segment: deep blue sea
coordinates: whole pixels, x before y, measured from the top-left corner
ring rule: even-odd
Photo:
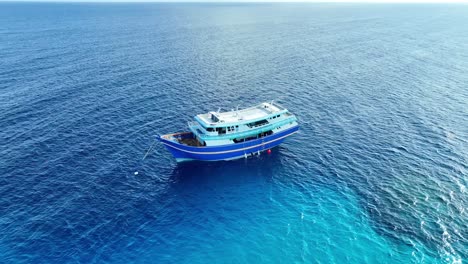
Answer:
[[[467,263],[468,257],[468,5],[326,4],[180,4],[0,3],[0,263]],[[298,116],[302,130],[268,155],[228,162],[200,163],[177,163],[161,145],[157,144],[153,153],[143,160],[143,156],[158,134],[188,130],[186,123],[196,114],[224,108],[244,107],[274,98]]]

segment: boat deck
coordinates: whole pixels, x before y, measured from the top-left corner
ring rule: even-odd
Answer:
[[[204,114],[197,115],[198,118],[202,120],[206,124],[213,125],[219,123],[231,123],[235,122],[242,121],[254,120],[260,118],[265,117],[273,113],[279,112],[285,109],[277,104],[267,103],[263,103],[253,107],[225,112],[212,112]]]
[[[204,146],[195,138],[184,138],[182,139],[178,139],[178,142],[184,145],[191,146],[199,147]]]

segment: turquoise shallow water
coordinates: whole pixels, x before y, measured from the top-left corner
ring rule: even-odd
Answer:
[[[467,230],[468,90],[468,5],[274,4],[120,4],[0,3],[0,263],[388,263],[465,263],[468,255]],[[154,153],[142,162],[142,157],[157,133],[182,132],[193,115],[224,107],[245,106],[277,98],[300,118],[301,131],[268,155],[230,162],[177,164],[163,146],[157,145]]]

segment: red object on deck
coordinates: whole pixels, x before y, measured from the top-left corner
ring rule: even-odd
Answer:
[[[268,149],[267,152],[269,154],[271,154],[271,149]]]

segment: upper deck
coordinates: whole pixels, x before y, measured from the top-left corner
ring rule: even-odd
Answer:
[[[195,118],[202,126],[206,127],[210,127],[229,126],[253,122],[264,119],[274,115],[281,114],[287,112],[287,109],[276,103],[270,102],[268,103],[262,103],[256,106],[252,107],[225,112],[211,112],[197,115]]]

